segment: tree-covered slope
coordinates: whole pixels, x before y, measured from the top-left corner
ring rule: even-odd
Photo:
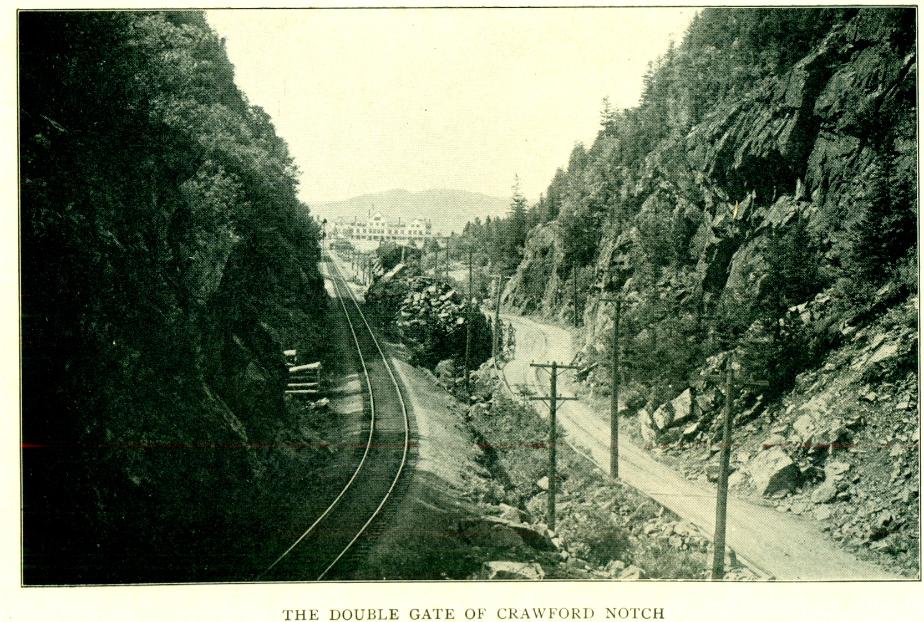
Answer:
[[[916,287],[915,63],[913,11],[892,9],[739,9],[708,9],[696,18],[681,46],[674,47],[646,77],[646,90],[639,108],[617,112],[605,108],[599,138],[588,148],[577,145],[566,169],[558,172],[540,202],[531,208],[540,222],[525,242],[524,257],[507,290],[506,301],[518,308],[571,318],[571,269],[577,272],[580,314],[592,344],[607,315],[595,302],[601,292],[621,291],[637,299],[628,313],[636,329],[663,323],[648,350],[647,359],[678,359],[667,350],[679,342],[704,345],[708,323],[718,323],[728,339],[736,342],[757,320],[771,324],[789,308],[829,289],[845,322],[864,314],[873,293],[887,282],[906,292]],[[672,370],[672,381],[683,378],[707,352],[701,350]]]
[[[584,341],[584,361],[601,363],[589,376],[591,385],[608,391],[613,305],[599,298],[623,296],[622,343],[628,414],[652,413],[690,387],[704,395],[700,423],[662,430],[648,418],[643,426],[653,443],[715,442],[719,394],[706,375],[731,350],[749,376],[771,382],[768,390],[746,389],[737,409],[756,420],[749,433],[793,433],[792,422],[804,413],[812,424],[817,443],[849,420],[860,473],[866,451],[882,443],[901,442],[916,425],[915,412],[900,406],[916,395],[917,325],[916,49],[914,11],[909,9],[705,9],[692,24],[684,40],[647,73],[640,106],[617,112],[604,105],[598,137],[590,147],[578,145],[529,216],[539,224],[531,230],[504,296],[510,308],[573,321],[573,279],[577,278],[577,314]],[[800,467],[806,490],[819,483],[825,460],[848,445],[839,435],[830,453],[789,451]],[[834,372],[853,356],[865,361],[876,348],[884,348],[864,374]],[[891,396],[871,409],[846,398],[859,392]],[[916,514],[891,528],[906,535],[919,533]],[[812,397],[838,388],[821,410]],[[916,559],[906,540],[891,552]],[[886,535],[864,523],[856,533]],[[851,410],[869,409],[864,419]],[[857,535],[860,548],[872,542]]]
[[[318,321],[326,300],[318,267],[318,229],[296,197],[296,170],[265,112],[249,104],[237,88],[222,44],[200,13],[20,12],[20,100],[24,546],[26,582],[75,582],[247,578],[249,558],[235,558],[235,534],[255,526],[251,510],[279,458],[272,442],[285,432],[283,347],[296,347],[307,354],[321,349]]]

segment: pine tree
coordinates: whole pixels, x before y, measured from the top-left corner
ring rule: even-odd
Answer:
[[[613,110],[608,96],[605,96],[602,100],[600,118],[601,132],[602,136],[613,137],[617,135],[617,112]]]
[[[512,196],[509,215],[507,219],[506,233],[504,242],[505,254],[505,264],[515,265],[519,260],[522,249],[525,244],[527,229],[527,213],[528,203],[520,188],[519,178],[515,175],[515,181],[512,190]]]

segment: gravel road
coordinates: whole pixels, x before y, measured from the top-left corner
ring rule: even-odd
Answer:
[[[742,560],[759,572],[779,580],[898,580],[903,578],[855,558],[824,537],[816,523],[736,498],[729,498],[727,542]],[[714,531],[715,489],[700,482],[690,482],[667,466],[658,462],[623,436],[620,440],[620,476],[626,482],[710,534]],[[529,367],[529,363],[555,360],[561,363],[570,363],[576,352],[570,333],[562,328],[515,315],[504,315],[504,320],[513,322],[516,332],[516,350],[514,358],[503,369],[510,386],[527,384],[538,394],[548,394],[548,375],[542,370]],[[582,401],[560,402],[558,409],[559,421],[572,443],[589,455],[600,466],[608,471],[609,457],[609,412],[598,412]],[[575,394],[568,374],[562,374],[558,383],[562,394]]]

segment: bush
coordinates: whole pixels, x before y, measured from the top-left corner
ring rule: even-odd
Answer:
[[[629,534],[610,512],[589,507],[587,511],[577,510],[561,518],[558,527],[559,533],[569,544],[577,556],[598,565],[603,566],[614,560],[626,561],[629,544]]]
[[[507,486],[517,505],[524,502],[536,492],[536,482],[546,474],[547,464],[547,429],[531,409],[501,395],[497,395],[491,411],[472,419],[471,424],[478,438],[485,439],[482,443],[490,462],[487,466],[494,476]]]
[[[646,576],[653,579],[686,579],[703,576],[706,570],[706,554],[695,556],[686,551],[677,550],[664,541],[650,541],[640,546],[635,552],[633,559],[633,563],[645,570]]]

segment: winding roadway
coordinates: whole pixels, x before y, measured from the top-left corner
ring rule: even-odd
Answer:
[[[737,498],[729,497],[727,542],[741,560],[766,577],[781,580],[904,580],[898,575],[889,573],[875,565],[855,558],[826,538],[811,521]],[[689,481],[669,467],[656,461],[649,454],[622,435],[619,444],[621,479],[711,535],[715,524],[715,489],[702,483]],[[526,385],[541,396],[548,392],[548,376],[528,364],[555,360],[561,363],[571,363],[576,353],[570,333],[562,328],[520,316],[505,314],[503,319],[513,323],[516,333],[516,351],[503,370],[509,386]],[[597,412],[583,400],[561,402],[558,407],[558,419],[570,442],[608,473],[609,466],[609,412]],[[563,394],[574,394],[572,381],[567,373],[562,373],[558,382]],[[548,414],[543,402],[534,402],[543,416]]]

